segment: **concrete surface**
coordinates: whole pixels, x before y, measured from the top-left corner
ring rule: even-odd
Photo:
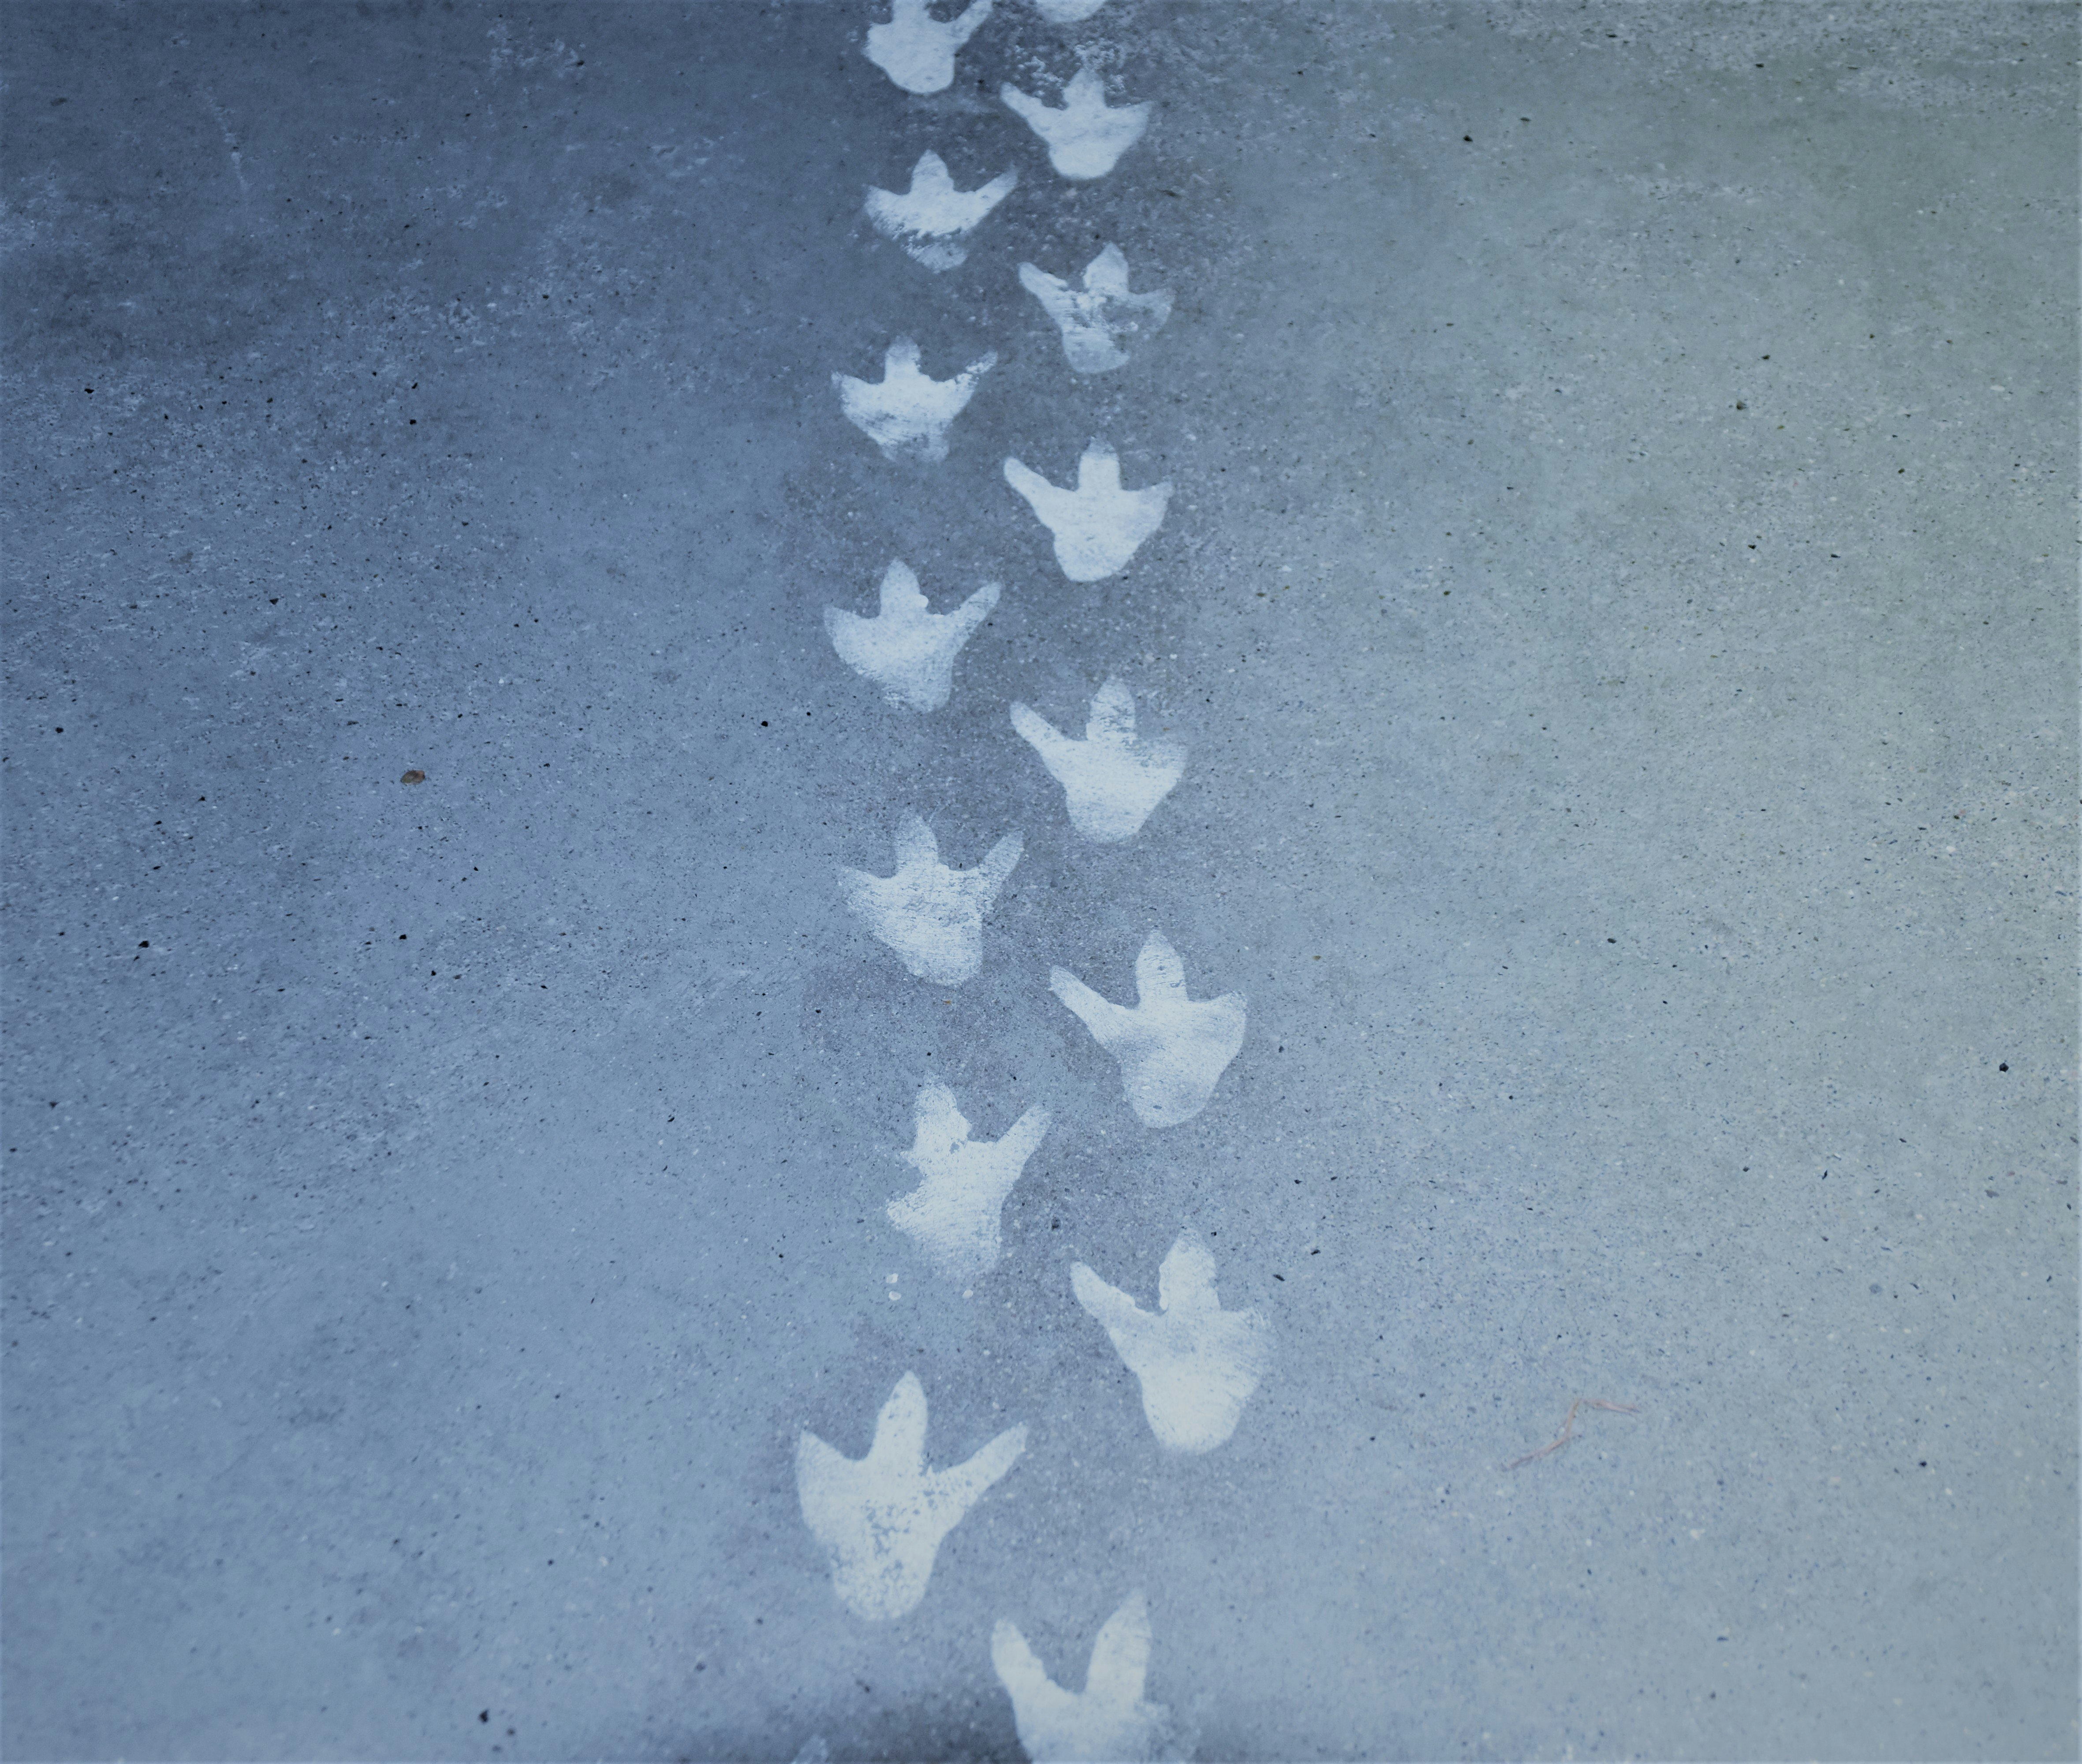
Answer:
[[[2075,9],[2067,6],[1186,6],[1119,0],[1064,31],[1004,0],[948,92],[900,93],[862,53],[868,6],[178,6],[19,2],[6,16],[7,1014],[4,1734],[8,1756],[442,1758],[1017,1758],[988,1637],[1001,1617],[1077,1683],[1092,1636],[1133,1590],[1150,1611],[1150,1696],[1203,1758],[2074,1758],[2076,1751]],[[1016,1420],[1026,1454],[942,1547],[924,1603],[872,1625],[837,1603],[791,1455],[807,1429],[857,1458],[907,1370],[930,1401],[929,1459],[964,1458]],[[1201,1458],[1157,1448],[1106,1334],[1077,1308],[1075,1261],[1148,1303],[1160,1258],[1190,1225],[1214,1249],[1224,1303],[1260,1310],[1279,1357],[1232,1441]],[[1112,998],[1160,926],[1196,995],[1248,994],[1249,1036],[1211,1105],[1186,1125],[1142,1128],[1109,1061],[1047,991],[1060,962]],[[1005,1209],[1006,1255],[967,1294],[938,1284],[885,1218],[919,1087],[944,1079],[988,1137],[1037,1102],[1056,1124]],[[960,866],[1013,827],[1026,852],[986,930],[984,967],[959,990],[912,981],[840,903],[837,870],[884,872],[903,818],[923,812]],[[1132,842],[1080,842],[1005,707],[1023,698],[1059,728],[1113,671],[1187,744],[1184,779]],[[828,605],[869,611],[883,567],[906,559],[938,606],[1001,580],[1004,598],[962,656],[950,703],[891,710],[834,655]],[[1015,454],[1066,482],[1094,435],[1177,492],[1123,575],[1073,585],[999,474]],[[1102,242],[1174,291],[1170,324],[1116,374],[1068,372],[1016,268],[1081,268]],[[834,372],[873,378],[893,335],[938,375],[1000,352],[938,466],[887,462],[839,417]],[[1096,183],[1058,179],[997,83],[1047,94],[1083,44],[1129,99],[1157,106],[1147,137]],[[967,188],[1011,166],[1021,184],[937,276],[862,217],[929,146]]]

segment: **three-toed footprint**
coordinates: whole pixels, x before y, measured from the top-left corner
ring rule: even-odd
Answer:
[[[1094,439],[1081,456],[1075,490],[1060,487],[1014,457],[1005,459],[1002,470],[1008,483],[1026,500],[1052,537],[1057,563],[1068,579],[1081,583],[1104,579],[1123,569],[1138,549],[1161,525],[1173,487],[1168,481],[1136,490],[1123,489],[1119,458],[1111,446]]]
[[[1072,1268],[1073,1290],[1081,1306],[1104,1326],[1120,1358],[1140,1381],[1145,1416],[1160,1444],[1174,1451],[1197,1454],[1211,1450],[1232,1437],[1244,1407],[1271,1361],[1271,1326],[1254,1310],[1223,1310],[1216,1296],[1214,1256],[1196,1234],[1188,1231],[1176,1241],[1159,1268],[1158,1313],[1144,1312],[1127,1294],[1111,1285],[1081,1262]]]
[[[1022,117],[1047,146],[1052,167],[1065,179],[1089,181],[1106,175],[1144,133],[1153,106],[1147,103],[1109,108],[1105,100],[1103,80],[1086,65],[1063,87],[1063,105],[1053,108],[1008,82],[1000,87],[1001,99]]]
[[[973,1279],[995,1267],[1001,1252],[1001,1213],[1005,1201],[1045,1136],[1052,1117],[1039,1106],[1030,1108],[996,1142],[971,1140],[971,1124],[960,1112],[952,1090],[937,1082],[922,1088],[916,1101],[914,1146],[903,1156],[923,1177],[918,1188],[887,1203],[887,1214],[946,1276],[955,1280]]]
[[[1018,173],[1009,170],[976,188],[965,192],[956,188],[943,159],[929,150],[916,162],[908,192],[901,195],[872,186],[868,189],[864,209],[877,231],[900,245],[913,259],[935,272],[950,270],[963,262],[967,254],[964,238],[1018,184]]]
[[[1170,1710],[1142,1700],[1153,1637],[1145,1598],[1138,1590],[1106,1622],[1094,1643],[1083,1692],[1073,1692],[1055,1684],[1016,1625],[1000,1618],[992,1634],[992,1661],[1013,1703],[1015,1727],[1021,1745],[1034,1764],[1090,1764],[1090,1761],[1119,1761],[1119,1764],[1148,1764],[1159,1758],[1170,1737]]]
[[[1241,1049],[1245,1034],[1246,1005],[1243,994],[1232,993],[1205,1001],[1192,1001],[1187,995],[1182,959],[1160,932],[1151,932],[1136,960],[1138,1002],[1133,1009],[1111,1002],[1060,966],[1052,969],[1050,987],[1118,1062],[1126,1095],[1138,1118],[1148,1126],[1170,1126],[1189,1120],[1207,1105],[1223,1071]]]
[[[834,1589],[845,1607],[868,1620],[893,1619],[915,1607],[922,1598],[940,1542],[992,1485],[1007,1473],[1024,1449],[1027,1430],[1023,1424],[1000,1433],[963,1463],[929,1472],[923,1464],[928,1404],[917,1376],[905,1374],[878,1416],[872,1445],[865,1459],[851,1460],[807,1430],[799,1438],[795,1458],[799,1497],[805,1522],[830,1555]]]
[[[879,614],[870,618],[840,608],[825,608],[826,630],[838,655],[851,667],[879,686],[888,703],[924,712],[942,707],[950,696],[954,661],[958,652],[999,601],[1000,584],[986,583],[949,614],[933,614],[915,573],[900,559],[890,563],[880,584]]]
[[[996,352],[989,352],[947,380],[935,381],[921,371],[919,345],[909,337],[899,337],[886,350],[883,379],[872,383],[837,371],[832,375],[845,416],[878,445],[887,458],[908,457],[929,464],[945,459],[948,450],[946,430],[972,397],[976,382],[997,363]]]
[[[928,11],[928,0],[892,0],[891,19],[870,27],[866,36],[864,54],[904,91],[923,96],[943,91],[953,82],[956,53],[991,15],[993,0],[975,0],[959,16],[942,23]]]
[[[1035,747],[1049,772],[1064,789],[1068,816],[1077,831],[1094,842],[1115,842],[1132,838],[1182,774],[1187,751],[1177,741],[1136,736],[1135,703],[1123,682],[1110,676],[1091,702],[1084,741],[1064,736],[1024,703],[1014,703],[1009,716],[1017,732]]]
[[[1160,330],[1170,316],[1173,298],[1168,290],[1131,293],[1127,260],[1118,247],[1110,243],[1084,268],[1078,289],[1026,262],[1018,265],[1021,284],[1033,294],[1059,328],[1068,365],[1080,373],[1091,374],[1116,369],[1129,360],[1124,341]]]
[[[870,934],[896,952],[911,973],[942,985],[959,985],[973,977],[981,964],[981,921],[1020,858],[1024,842],[1017,830],[1000,838],[976,868],[958,871],[939,860],[937,838],[925,821],[914,813],[909,817],[896,838],[896,871],[887,879],[847,867],[841,871],[847,906],[864,921]]]

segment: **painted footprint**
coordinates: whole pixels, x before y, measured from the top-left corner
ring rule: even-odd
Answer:
[[[799,1437],[795,1467],[801,1510],[810,1530],[830,1555],[834,1590],[845,1608],[871,1622],[893,1619],[915,1608],[923,1596],[940,1543],[989,1488],[1007,1473],[1024,1449],[1028,1429],[1022,1424],[999,1435],[963,1463],[933,1472],[924,1468],[924,1449],[928,1417],[925,1395],[916,1375],[906,1374],[878,1415],[873,1444],[866,1458],[853,1461],[807,1430]]]
[[[1024,120],[1047,146],[1052,166],[1061,177],[1087,181],[1105,176],[1145,132],[1153,104],[1147,103],[1110,108],[1105,102],[1103,79],[1089,67],[1085,66],[1064,87],[1062,107],[1051,107],[1008,82],[1001,86],[1000,99]]]
[[[954,663],[958,653],[998,602],[1001,589],[997,583],[985,584],[949,614],[933,614],[915,574],[901,559],[891,563],[880,584],[879,614],[870,618],[840,608],[825,608],[825,627],[837,652],[847,665],[881,688],[888,703],[925,713],[943,706],[950,696]]]
[[[1187,751],[1181,743],[1136,736],[1135,702],[1123,682],[1115,677],[1107,678],[1092,701],[1084,741],[1067,737],[1022,702],[1012,704],[1009,717],[1017,732],[1035,747],[1049,772],[1064,789],[1068,816],[1077,831],[1094,842],[1117,842],[1132,838],[1182,774]]]
[[[1271,1326],[1257,1311],[1221,1310],[1215,1292],[1215,1258],[1195,1234],[1187,1232],[1176,1241],[1159,1268],[1158,1313],[1153,1315],[1080,1262],[1072,1270],[1073,1290],[1084,1310],[1103,1325],[1123,1361],[1140,1381],[1145,1415],[1160,1444],[1174,1451],[1197,1454],[1212,1450],[1233,1436],[1244,1407],[1271,1361]]]
[[[1073,1693],[1054,1683],[1017,1627],[1005,1618],[995,1624],[991,1641],[993,1664],[1012,1700],[1017,1737],[1033,1764],[1153,1763],[1165,1749],[1171,1724],[1168,1708],[1143,1701],[1152,1636],[1145,1598],[1137,1591],[1106,1622],[1095,1640],[1082,1693]]]
[[[927,463],[944,460],[947,453],[946,429],[970,400],[978,379],[996,365],[997,354],[990,352],[947,381],[934,381],[919,369],[919,345],[908,337],[896,340],[886,351],[883,380],[870,383],[838,372],[832,375],[845,416],[877,444],[887,458],[909,457]]]
[[[1013,457],[1004,462],[1003,475],[1053,535],[1056,559],[1068,580],[1082,582],[1105,579],[1124,568],[1136,551],[1161,525],[1173,488],[1169,481],[1132,492],[1121,488],[1119,459],[1111,448],[1096,440],[1089,443],[1080,459],[1076,490],[1060,488]]]
[[[942,22],[930,15],[926,0],[891,0],[891,19],[869,27],[863,53],[901,89],[921,96],[945,90],[954,81],[955,55],[991,15],[993,0],[976,0],[955,18]]]
[[[972,1279],[995,1267],[1002,1252],[1001,1208],[1047,1132],[1052,1116],[1040,1107],[1030,1108],[1001,1139],[994,1142],[971,1141],[971,1124],[960,1112],[951,1089],[935,1083],[921,1089],[915,1106],[916,1142],[904,1157],[924,1178],[917,1189],[887,1203],[887,1216],[946,1276],[958,1281]]]
[[[1244,995],[1234,992],[1198,1002],[1187,998],[1182,960],[1161,933],[1153,931],[1136,958],[1138,1002],[1134,1009],[1113,1004],[1060,966],[1051,970],[1050,987],[1119,1063],[1126,1095],[1137,1116],[1146,1125],[1161,1127],[1180,1124],[1199,1113],[1208,1102],[1223,1071],[1241,1049],[1245,1033],[1246,1009]]]
[[[896,951],[912,974],[946,986],[961,984],[974,976],[981,964],[981,922],[1021,856],[1024,842],[1016,830],[1000,838],[976,868],[959,871],[938,861],[937,838],[923,819],[913,813],[896,839],[896,871],[887,879],[847,867],[841,871],[847,907],[863,920],[871,935]]]
[[[1139,334],[1153,335],[1167,321],[1174,302],[1169,290],[1131,293],[1127,260],[1117,247],[1109,243],[1082,272],[1081,290],[1026,262],[1018,268],[1022,285],[1035,298],[1059,328],[1068,364],[1079,373],[1093,374],[1118,368],[1129,359],[1122,342]]]
[[[1030,0],[1045,22],[1055,26],[1065,26],[1083,22],[1094,15],[1106,3],[1106,0]]]
[[[864,209],[879,234],[896,243],[916,260],[936,272],[950,270],[966,260],[966,238],[1018,184],[1017,171],[1009,171],[970,192],[956,189],[943,159],[929,150],[914,166],[909,190],[902,195],[871,186],[868,190]]]

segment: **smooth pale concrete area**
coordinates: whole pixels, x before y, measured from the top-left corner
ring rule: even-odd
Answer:
[[[945,92],[900,92],[862,54],[870,5],[91,5],[19,0],[5,19],[6,1403],[0,1749],[27,1758],[1017,1759],[991,1657],[1009,1618],[1058,1682],[1080,1687],[1094,1635],[1138,1589],[1153,1644],[1145,1690],[1201,1759],[2074,1758],[2076,1754],[2076,13],[2071,6],[1177,4],[1115,0],[1089,23],[1004,0]],[[922,1603],[887,1623],[836,1599],[795,1489],[803,1431],[866,1454],[878,1411],[908,1371],[930,1403],[927,1461],[946,1464],[1018,1424],[1029,1442],[942,1547]],[[1131,1376],[1071,1291],[1081,1262],[1144,1305],[1188,1228],[1209,1245],[1223,1303],[1264,1316],[1275,1357],[1231,1439],[1196,1456],[1167,1454]],[[922,1086],[948,1084],[980,1138],[1039,1104],[1053,1125],[1004,1208],[1002,1260],[965,1287],[945,1282],[885,1214]],[[1193,997],[1248,997],[1248,1034],[1211,1103],[1153,1129],[1047,979],[1132,1001],[1135,953],[1153,928],[1178,950]],[[958,988],[908,975],[845,912],[841,867],[886,874],[912,812],[960,867],[1018,829],[1022,858],[985,924],[980,973]],[[1188,745],[1183,779],[1132,841],[1092,844],[1007,715],[1015,700],[1080,732],[1089,699],[1118,674],[1144,725]],[[873,610],[896,557],[938,610],[1003,584],[943,710],[887,705],[837,658],[823,609]],[[1132,487],[1170,480],[1162,528],[1121,575],[1067,580],[1001,462],[1014,454],[1057,484],[1102,437]],[[875,379],[890,343],[916,339],[927,372],[997,354],[937,465],[887,460],[839,415],[833,373]],[[1069,277],[1109,241],[1169,323],[1116,372],[1070,372],[1018,264]],[[1068,183],[995,92],[1001,81],[1051,98],[1083,46],[1148,134],[1102,180]],[[929,147],[963,189],[1011,168],[1017,188],[943,275],[880,238],[862,216],[870,185],[900,190]]]

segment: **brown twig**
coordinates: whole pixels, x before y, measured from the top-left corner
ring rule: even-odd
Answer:
[[[1570,1442],[1573,1437],[1576,1416],[1581,1408],[1591,1408],[1614,1412],[1638,1413],[1637,1406],[1617,1403],[1606,1399],[1579,1398],[1573,1400],[1559,1435],[1547,1445],[1515,1458],[1502,1467],[1507,1471],[1515,1470],[1527,1463],[1545,1457],[1558,1450]]]

